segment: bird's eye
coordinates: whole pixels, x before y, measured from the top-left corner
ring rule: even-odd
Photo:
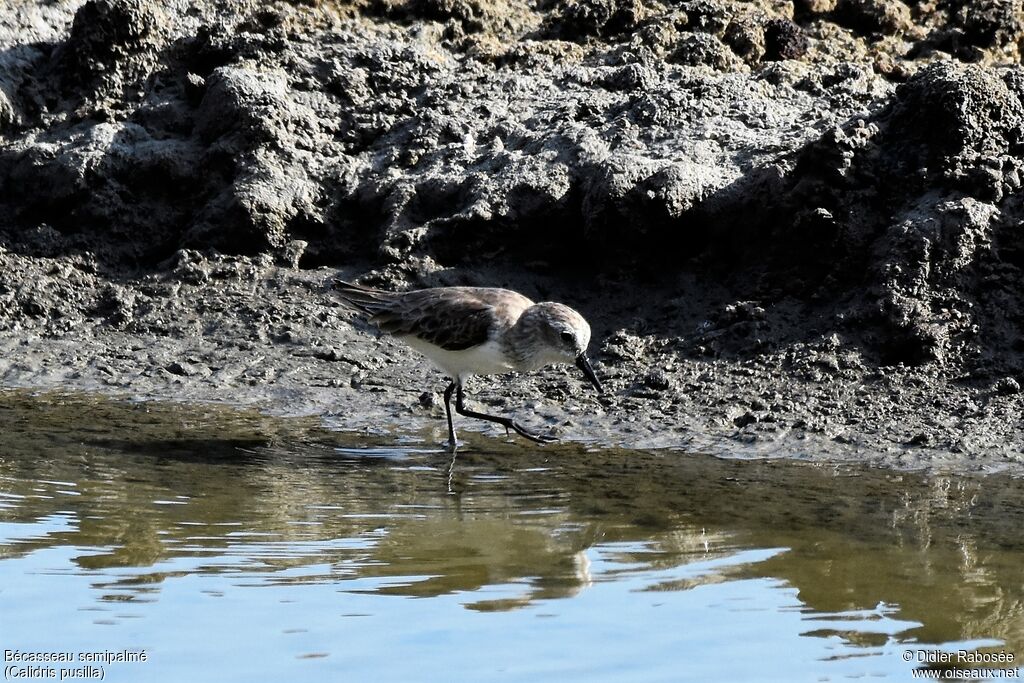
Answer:
[[[574,342],[574,336],[571,332],[567,331],[563,331],[560,335],[560,339],[564,342],[568,344]]]

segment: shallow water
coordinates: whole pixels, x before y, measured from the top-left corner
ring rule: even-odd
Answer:
[[[1014,655],[1015,662],[989,668],[1018,675],[1024,648],[1024,483],[1013,479],[923,475],[776,461],[728,461],[693,455],[535,446],[472,435],[450,471],[450,458],[423,437],[326,432],[307,419],[270,419],[248,412],[0,392],[0,650],[128,653],[138,661],[91,664],[108,681],[363,681],[746,681],[911,680],[926,653],[976,650]],[[79,681],[90,675],[89,662],[30,664],[5,654],[7,675],[30,666],[76,667]]]

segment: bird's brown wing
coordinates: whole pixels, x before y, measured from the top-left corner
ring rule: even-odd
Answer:
[[[411,335],[450,351],[462,350],[485,343],[495,322],[494,310],[490,305],[467,294],[456,292],[449,288],[421,290],[405,293],[386,310],[373,315],[370,320],[382,330],[397,336]]]
[[[433,288],[400,293],[390,292],[339,281],[334,284],[334,290],[345,302],[368,315],[370,321],[383,331],[398,336],[411,335],[447,350],[461,350],[485,343],[496,320],[495,307],[483,299],[480,292],[471,288]]]

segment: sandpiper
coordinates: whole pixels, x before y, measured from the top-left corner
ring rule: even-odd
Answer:
[[[548,302],[537,303],[514,291],[497,288],[463,287],[439,287],[395,293],[337,280],[335,290],[344,302],[369,316],[369,321],[404,342],[430,359],[451,378],[444,394],[450,450],[455,451],[457,443],[451,408],[451,395],[456,394],[455,409],[460,415],[495,422],[535,442],[544,443],[554,441],[554,437],[530,431],[509,417],[491,415],[470,410],[464,406],[464,382],[474,375],[536,370],[553,363],[575,363],[600,394],[604,391],[585,353],[591,337],[590,326],[578,312],[560,303]]]

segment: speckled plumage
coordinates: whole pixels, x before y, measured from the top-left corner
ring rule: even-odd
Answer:
[[[592,334],[589,325],[578,312],[560,303],[548,302],[535,303],[519,293],[507,289],[468,287],[442,287],[395,293],[339,281],[334,289],[342,300],[368,316],[369,321],[428,357],[453,379],[445,393],[450,442],[456,444],[450,406],[452,392],[458,390],[457,409],[458,413],[496,422],[536,441],[551,440],[530,432],[512,420],[469,411],[462,406],[463,382],[473,374],[497,374],[515,370],[530,371],[555,363],[575,363],[600,392],[602,388],[585,355]]]
[[[493,288],[455,287],[434,288],[395,293],[345,283],[336,290],[342,299],[369,315],[369,320],[380,329],[397,337],[413,336],[449,351],[462,350],[485,343],[496,329],[514,324],[523,311],[533,304],[529,299],[513,291]]]

